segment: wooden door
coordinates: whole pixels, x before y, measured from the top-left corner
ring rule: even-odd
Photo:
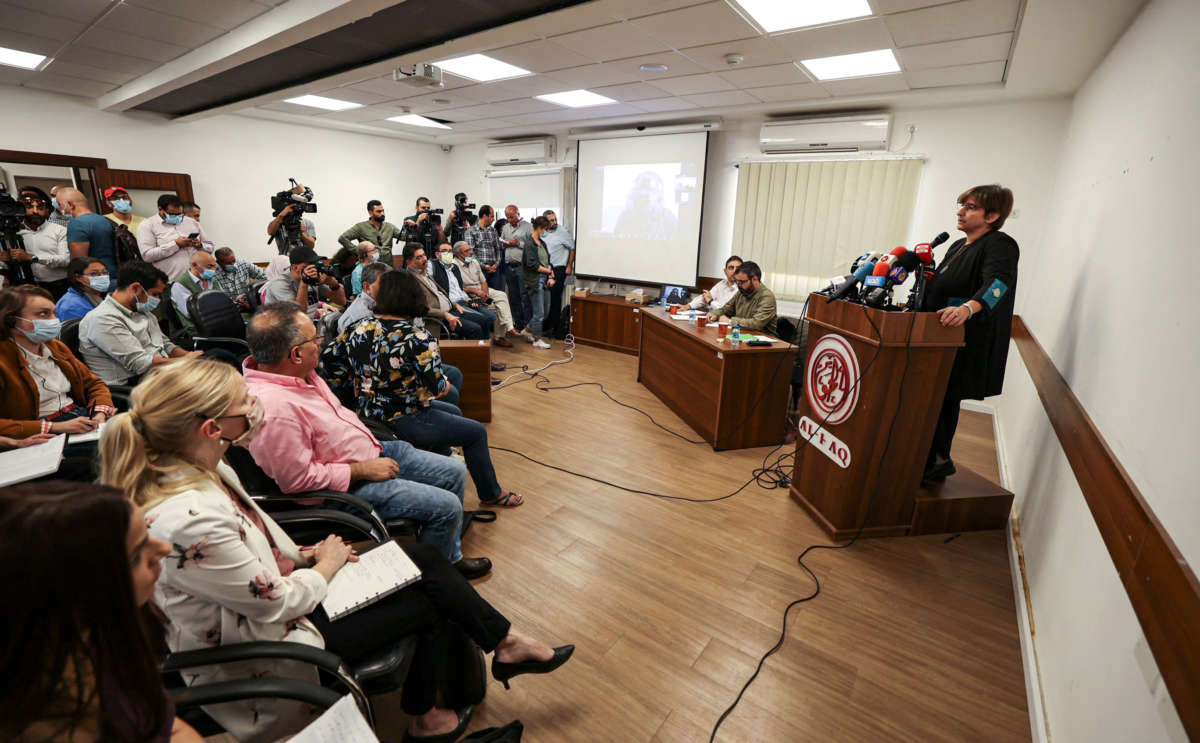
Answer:
[[[161,193],[175,193],[183,201],[194,201],[190,174],[178,173],[115,169],[100,167],[95,170],[97,189],[101,195],[105,189],[114,186],[119,186],[132,190],[157,191]],[[112,211],[102,200],[100,212],[105,213]]]

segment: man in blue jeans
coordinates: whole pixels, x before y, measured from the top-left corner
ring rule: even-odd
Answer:
[[[342,406],[325,382],[316,374],[322,337],[306,314],[295,303],[283,302],[262,306],[252,318],[246,331],[251,354],[244,367],[246,386],[263,404],[265,415],[261,429],[249,448],[255,460],[285,494],[319,490],[350,491],[371,503],[383,519],[410,518],[426,523],[419,540],[437,546],[467,579],[480,577],[490,572],[491,562],[486,558],[466,558],[462,556],[460,534],[467,469],[459,460],[419,450],[404,441],[379,442],[352,411]]]

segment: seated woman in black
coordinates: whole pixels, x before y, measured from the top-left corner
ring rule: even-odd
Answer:
[[[57,482],[0,489],[0,561],[22,567],[9,573],[9,587],[19,599],[6,606],[6,630],[0,638],[3,674],[0,678],[0,739],[7,741],[68,741],[76,743],[107,741],[136,741],[143,743],[201,743],[202,737],[184,721],[178,720],[162,686],[152,635],[162,627],[146,609],[170,545],[148,537],[145,518],[115,489]],[[44,548],[55,544],[52,557]]]
[[[327,346],[322,355],[323,375],[332,389],[342,400],[355,400],[356,412],[362,417],[385,422],[400,439],[424,449],[447,454],[450,446],[462,446],[464,459],[482,505],[516,507],[524,501],[522,495],[500,487],[490,456],[486,429],[481,423],[462,415],[460,409],[439,399],[450,386],[445,378],[437,341],[425,330],[412,324],[412,319],[423,316],[427,310],[422,290],[416,279],[407,272],[388,272],[381,277],[373,317],[350,328]]]

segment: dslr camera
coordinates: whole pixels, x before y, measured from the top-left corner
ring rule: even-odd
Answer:
[[[335,276],[332,267],[322,262],[319,262],[311,264],[319,274],[316,278],[311,278],[306,274],[302,274],[302,280],[311,286],[318,286],[321,282],[320,275]]]

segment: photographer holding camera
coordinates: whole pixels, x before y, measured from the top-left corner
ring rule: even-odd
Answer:
[[[279,192],[271,198],[273,217],[267,228],[268,242],[274,242],[278,252],[278,257],[272,261],[268,269],[268,275],[273,278],[286,272],[288,264],[287,256],[292,249],[299,247],[306,247],[311,250],[315,248],[316,232],[313,222],[303,214],[316,212],[312,190],[290,178],[293,187],[289,190]]]
[[[441,223],[442,209],[431,209],[431,203],[427,197],[419,197],[416,201],[416,213],[405,219],[403,229],[400,238],[401,242],[413,242],[420,243],[424,248],[427,255],[431,255],[435,252],[438,245],[447,241]]]
[[[281,275],[273,279],[266,285],[263,304],[270,304],[276,302],[295,302],[311,316],[314,313],[308,311],[309,306],[319,300],[326,300],[343,306],[347,303],[342,284],[333,276],[332,269],[321,261],[325,260],[310,248],[302,246],[291,250],[288,255],[290,267],[289,273]]]
[[[385,210],[380,200],[372,199],[367,204],[368,220],[355,224],[344,232],[338,239],[339,243],[348,250],[355,251],[360,242],[369,242],[377,246],[380,252],[379,260],[393,266],[392,247],[393,242],[400,240],[401,230],[385,220]]]
[[[475,204],[470,202],[465,193],[460,192],[455,195],[455,207],[450,216],[450,243],[455,244],[465,240],[465,235],[477,221],[477,216],[471,211],[477,208]]]

